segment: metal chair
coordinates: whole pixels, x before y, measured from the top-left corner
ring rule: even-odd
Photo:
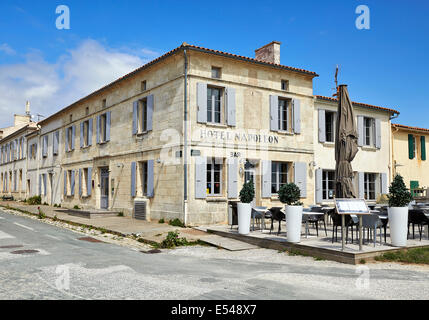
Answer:
[[[259,220],[260,222],[260,228],[261,230],[265,229],[265,217],[267,209],[267,207],[261,206],[255,206],[257,207],[253,207],[251,212],[251,216],[253,223],[252,229],[254,232],[255,228],[255,219],[256,221]]]
[[[368,215],[363,215],[362,218],[362,227],[365,231],[366,228],[368,231],[368,242],[369,240],[369,234],[370,234],[369,230],[373,230],[374,242],[374,248],[376,245],[376,234],[377,228],[380,228],[380,244],[382,244],[382,231],[383,224],[381,220],[377,214],[370,214]],[[365,239],[364,235],[362,239]]]
[[[273,225],[274,221],[279,221],[278,233],[276,234],[280,234],[281,228],[281,222],[284,221],[285,221],[285,214],[281,211],[282,207],[273,207],[269,209],[269,210],[271,214],[271,222],[270,235],[273,229]]]
[[[332,244],[334,241],[334,233],[335,235],[335,241],[338,241],[337,232],[338,227],[342,228],[341,216],[334,210],[336,209],[331,209],[333,210],[328,211],[328,213],[332,220],[332,227],[333,225],[332,234]],[[345,219],[346,237],[346,244],[348,240],[348,228],[351,227],[352,233],[351,232],[352,239],[352,243],[353,241],[353,226],[357,225],[356,224],[356,220],[355,222],[350,215],[345,215]]]
[[[415,239],[415,225],[419,226],[418,227],[421,242],[424,225],[428,225],[428,240],[429,238],[429,220],[428,216],[425,215],[425,211],[420,209],[418,210],[409,210],[408,217],[408,235],[410,234],[409,229],[411,223],[412,225],[413,235],[413,239]]]

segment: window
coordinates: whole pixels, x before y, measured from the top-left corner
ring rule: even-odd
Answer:
[[[281,186],[288,183],[288,174],[289,164],[285,162],[272,162],[272,166],[271,187],[271,193],[273,194],[277,194],[279,189],[281,188]]]
[[[102,101],[102,108],[105,108],[107,105],[107,101],[108,100],[104,99]]]
[[[217,196],[221,195],[222,191],[222,167],[223,167],[221,159],[211,158],[209,158],[207,162],[207,194],[211,196]]]
[[[36,159],[37,151],[37,145],[38,144],[34,143],[30,145],[30,151],[31,157],[32,159]]]
[[[290,132],[291,130],[291,101],[290,99],[280,99],[279,97],[278,104],[279,102],[278,110],[279,114],[278,116],[279,126],[279,130],[281,131],[285,131]]]
[[[414,136],[412,137],[413,141],[413,159],[415,159],[417,154],[417,147],[416,140],[416,136]]]
[[[335,171],[331,170],[323,170],[322,177],[322,199],[325,200],[329,200],[334,199],[335,195]]]
[[[147,120],[148,122],[147,115],[148,115],[147,108],[147,98],[145,98],[139,101],[138,112],[137,111],[138,117],[138,133],[145,133],[147,130]]]
[[[72,113],[71,115],[70,113],[69,118],[70,124],[73,120]]]
[[[85,120],[87,121],[84,121],[82,126],[81,127],[82,131],[83,129],[83,147],[88,147],[90,144],[90,140],[91,138],[89,134],[89,120]]]
[[[221,75],[221,68],[217,67],[212,67],[211,72],[212,78],[219,79],[220,79]]]
[[[89,107],[86,107],[85,112],[86,117],[88,114],[89,116]]]
[[[212,123],[222,123],[222,115],[223,95],[223,89],[214,87],[207,87],[207,122]]]
[[[19,172],[19,191],[21,191],[22,187],[22,169],[20,169]]]
[[[59,131],[55,131],[57,132],[54,132],[53,137],[53,156],[58,155],[59,141]]]
[[[13,191],[16,192],[17,190],[17,172],[18,171],[14,170],[13,175]]]
[[[143,92],[147,90],[147,84],[146,80],[142,81],[141,82],[141,91]]]
[[[364,196],[366,200],[376,200],[376,174],[374,173],[365,173],[364,176]]]
[[[102,114],[100,117],[100,141],[102,142],[106,142],[107,140],[107,114]]]
[[[66,130],[66,137],[67,135],[66,144],[67,142],[66,150],[68,151],[72,151],[73,149],[73,142],[72,144],[73,138],[73,127],[68,127]]]
[[[335,142],[335,122],[336,112],[325,111],[325,124],[326,142]]]
[[[139,169],[141,186],[140,187],[141,195],[143,196],[147,196],[148,186],[148,165],[147,161],[145,161],[139,163]]]
[[[43,136],[42,149],[42,157],[45,158],[47,157],[48,143],[48,135],[44,135],[46,136]]]
[[[281,90],[288,91],[289,91],[289,81],[287,80],[281,80]]]
[[[364,117],[364,145],[367,146],[374,146],[375,144],[375,120],[372,118],[370,118]]]

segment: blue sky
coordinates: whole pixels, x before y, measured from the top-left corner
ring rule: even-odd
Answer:
[[[351,100],[399,109],[401,113],[398,123],[429,128],[429,105],[426,99],[429,83],[425,75],[429,73],[428,53],[429,47],[429,1],[402,1],[398,0],[382,1],[268,1],[216,1],[211,3],[200,1],[111,1],[106,0],[16,1],[1,0],[0,5],[0,127],[10,124],[12,113],[21,113],[28,98],[31,102],[33,112],[49,115],[105,84],[186,41],[192,44],[252,57],[255,49],[273,40],[281,41],[281,64],[313,70],[320,75],[314,82],[314,93],[331,96],[334,88],[333,78],[336,64],[340,65],[339,82],[348,84]],[[55,28],[56,7],[63,4],[70,8],[71,30],[59,30]],[[358,30],[355,26],[356,6],[366,4],[370,10],[370,30]]]

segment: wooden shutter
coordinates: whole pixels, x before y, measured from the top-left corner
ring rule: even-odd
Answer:
[[[198,199],[205,199],[207,196],[207,159],[204,157],[196,157],[195,160],[195,198]]]
[[[80,167],[79,172],[79,195],[81,198],[82,194],[82,188],[83,190],[82,185],[82,170]]]
[[[69,128],[66,128],[65,131],[65,152],[68,152],[69,144],[69,137],[68,132]]]
[[[375,119],[375,147],[378,149],[382,148],[381,147],[381,121],[379,119]]]
[[[235,126],[236,124],[236,99],[235,88],[228,87],[226,90],[227,111],[227,124],[230,126]]]
[[[307,167],[306,163],[302,162],[298,162],[294,163],[294,173],[295,183],[299,188],[301,192],[301,198],[305,198],[307,195]]]
[[[318,132],[319,142],[324,143],[326,142],[326,111],[322,109],[319,109],[318,112]]]
[[[131,165],[131,196],[134,197],[136,196],[136,162],[132,162]]]
[[[270,130],[273,131],[279,131],[278,114],[279,113],[278,108],[279,108],[278,103],[278,96],[270,95]]]
[[[262,178],[262,197],[265,198],[270,198],[271,196],[271,182],[272,168],[272,164],[270,160],[262,160],[261,172]]]
[[[133,104],[133,112],[132,129],[132,133],[133,135],[137,134],[138,128],[138,111],[139,101],[134,101]]]
[[[207,84],[205,83],[197,83],[197,122],[202,123],[207,123]]]
[[[106,142],[109,141],[110,141],[110,136],[111,120],[111,111],[108,111],[106,114]]]
[[[71,170],[71,195],[74,196],[75,190],[75,170]]]
[[[147,98],[147,118],[146,129],[147,131],[151,131],[153,128],[153,119],[154,101],[154,97],[153,95],[149,95]]]
[[[228,167],[228,198],[230,198],[234,199],[238,197],[238,158],[229,158],[227,163]]]
[[[387,174],[385,173],[381,173],[381,193],[384,194],[388,194],[388,189]]]
[[[147,163],[147,171],[148,169],[147,176],[147,180],[148,178],[147,185],[147,197],[151,198],[154,197],[154,160],[148,160]]]
[[[53,137],[53,155],[57,155],[58,154],[59,138],[59,131],[55,131],[57,132],[54,132]]]
[[[92,144],[92,140],[93,124],[93,120],[94,119],[90,118],[88,124],[88,146],[91,146]]]
[[[42,175],[43,179],[43,191],[45,192],[43,192],[46,197],[47,193],[47,174],[44,174]],[[15,186],[16,184],[16,177],[15,179]]]
[[[90,196],[91,196],[92,192],[92,169],[93,168],[89,167],[87,173],[87,195]]]
[[[420,138],[421,142],[421,160],[426,160],[426,151],[425,136],[421,136]]]
[[[64,171],[64,196],[68,195],[67,194],[67,171]]]
[[[409,159],[413,159],[414,157],[414,141],[413,136],[412,134],[408,134],[408,139]]]
[[[75,148],[75,125],[73,125],[72,128],[72,137],[71,146],[71,150],[74,150]]]
[[[301,125],[300,106],[300,100],[298,99],[294,99],[292,100],[293,114],[293,127],[294,133],[299,134],[301,133]]]
[[[100,142],[100,133],[101,121],[101,117],[99,114],[96,119],[96,143],[99,144]]]
[[[364,199],[364,172],[358,172],[358,198],[363,199]]]
[[[42,179],[42,174],[39,174],[39,180],[38,191],[38,195],[40,195],[41,197],[42,193],[41,189]]]
[[[81,122],[80,125],[80,148],[83,148],[84,146],[84,122]]]
[[[316,194],[316,203],[322,203],[323,201],[323,170],[321,169],[316,169],[315,172],[315,176]]]
[[[364,142],[364,130],[363,121],[364,117],[362,116],[357,116],[358,134],[358,146],[363,146]]]

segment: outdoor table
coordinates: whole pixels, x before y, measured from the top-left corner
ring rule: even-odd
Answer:
[[[262,215],[261,230],[262,233],[264,229],[265,231],[265,214],[270,211],[266,208],[253,207],[252,210],[254,210],[261,213]],[[253,232],[255,229],[255,216],[253,216],[252,230]]]
[[[314,216],[323,215],[326,213],[322,212],[315,212],[307,211],[303,211],[303,215],[307,215],[307,216],[311,215]],[[308,218],[307,220],[306,218],[305,233],[306,238],[308,238]]]

